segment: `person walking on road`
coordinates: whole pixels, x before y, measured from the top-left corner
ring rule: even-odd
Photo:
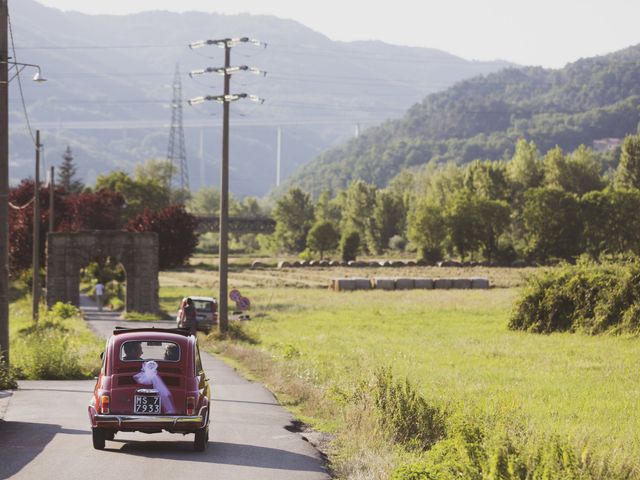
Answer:
[[[96,284],[95,289],[95,294],[97,306],[99,311],[102,311],[103,302],[104,290],[104,286],[100,281]]]
[[[191,335],[196,335],[197,329],[197,320],[196,309],[191,298],[187,297],[183,305],[181,327],[189,329]]]

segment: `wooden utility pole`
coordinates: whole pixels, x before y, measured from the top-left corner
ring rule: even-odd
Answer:
[[[40,286],[40,147],[40,131],[36,129],[35,175],[34,187],[33,226],[33,252],[32,265],[33,269],[32,276],[32,318],[35,323],[39,320]]]
[[[9,311],[8,304],[9,282],[9,267],[8,246],[9,242],[8,219],[8,195],[9,191],[8,172],[9,139],[8,134],[8,89],[9,85],[8,72],[8,7],[7,0],[0,0],[0,353],[8,366],[9,362]]]
[[[229,183],[229,120],[230,102],[227,97],[230,93],[230,81],[231,75],[229,71],[230,63],[230,55],[231,47],[230,42],[224,42],[225,57],[224,90],[223,113],[223,128],[221,174],[220,211],[219,240],[219,288],[218,311],[219,331],[224,334],[228,329],[228,215]]]

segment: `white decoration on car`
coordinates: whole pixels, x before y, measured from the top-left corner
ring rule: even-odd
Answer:
[[[135,374],[133,378],[140,384],[145,385],[151,384],[159,392],[163,409],[166,414],[171,414],[176,413],[173,403],[171,393],[160,376],[158,375],[157,370],[158,366],[157,362],[152,360],[143,362],[141,372]]]

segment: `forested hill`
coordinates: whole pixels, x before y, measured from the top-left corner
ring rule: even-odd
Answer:
[[[591,146],[593,140],[608,137],[622,137],[637,130],[640,117],[640,44],[609,55],[580,60],[556,71],[537,67],[513,68],[461,82],[442,92],[429,95],[421,102],[410,108],[403,118],[367,130],[358,138],[326,152],[302,168],[290,179],[290,183],[316,195],[326,189],[337,190],[345,187],[352,179],[361,179],[383,186],[404,168],[435,162],[452,161],[466,163],[476,159],[499,159],[512,155],[517,138],[534,140],[542,152],[559,145],[568,151],[582,144]]]
[[[176,63],[180,63],[183,102],[192,97],[222,93],[224,79],[219,75],[188,76],[190,70],[221,66],[225,52],[215,47],[190,50],[187,45],[194,40],[249,36],[268,43],[268,49],[244,44],[233,49],[231,65],[249,65],[268,72],[267,78],[242,72],[232,78],[231,91],[251,93],[267,100],[262,106],[252,102],[234,102],[231,111],[231,138],[230,187],[235,196],[262,196],[276,183],[277,133],[281,127],[283,178],[327,149],[351,137],[357,126],[375,126],[390,118],[399,118],[413,103],[460,80],[499,70],[509,63],[471,61],[434,49],[397,46],[372,41],[337,42],[296,22],[265,15],[229,15],[195,12],[174,13],[157,11],[128,15],[87,15],[48,8],[32,0],[10,0],[10,14],[17,61],[40,65],[48,82],[39,85],[27,80],[35,71],[25,70],[22,87],[32,126],[41,130],[48,164],[58,164],[68,145],[72,149],[80,178],[91,184],[99,174],[114,170],[130,171],[150,158],[165,158],[169,137],[173,80]],[[184,103],[184,121],[186,154],[192,189],[219,184],[221,141],[221,105],[209,102],[192,107]],[[11,160],[11,182],[15,184],[33,171],[33,145],[25,123],[18,81],[13,81],[10,94]]]

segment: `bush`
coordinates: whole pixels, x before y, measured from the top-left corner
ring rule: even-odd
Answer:
[[[407,244],[407,242],[402,236],[398,235],[393,235],[389,240],[389,248],[392,250],[399,252],[404,252],[406,248]]]
[[[8,366],[4,360],[3,356],[0,355],[0,390],[16,389],[18,387],[17,380],[17,375],[16,371],[14,367]]]
[[[445,416],[438,408],[428,404],[424,398],[420,396],[409,381],[396,382],[388,369],[381,369],[376,372],[373,394],[374,403],[378,416],[378,420],[383,429],[394,442],[413,448],[426,450],[445,435]]]
[[[47,315],[47,318],[52,319],[60,318],[65,319],[80,315],[79,309],[70,303],[65,303],[59,301],[54,304],[50,309]]]
[[[23,350],[25,354],[15,361],[26,379],[46,379],[50,380],[63,379],[78,379],[86,377],[80,365],[77,351],[71,347],[69,335],[66,329],[56,322],[46,321],[22,331],[20,341],[25,343]]]
[[[623,263],[606,262],[601,264],[590,262],[581,262],[574,266],[566,265],[556,269],[550,269],[530,278],[520,298],[516,303],[508,327],[515,330],[524,330],[537,333],[550,333],[556,331],[566,331],[596,334],[607,332],[640,334],[640,261],[634,259]]]

